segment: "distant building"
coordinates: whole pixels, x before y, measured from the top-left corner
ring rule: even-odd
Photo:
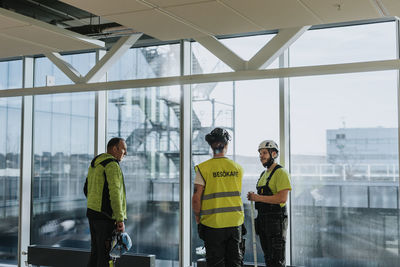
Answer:
[[[387,128],[377,127],[375,128],[344,128],[327,130],[327,159],[329,163],[338,164],[398,164],[398,128]]]

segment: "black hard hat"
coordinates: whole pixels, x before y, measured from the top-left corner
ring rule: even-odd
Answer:
[[[218,127],[214,129],[211,132],[205,136],[205,139],[209,145],[211,145],[218,142],[220,143],[227,144],[231,139],[230,134],[224,129]]]

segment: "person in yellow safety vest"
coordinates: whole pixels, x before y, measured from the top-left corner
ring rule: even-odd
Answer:
[[[241,197],[243,170],[241,166],[232,160],[225,157],[228,147],[228,142],[231,139],[229,133],[224,129],[220,128],[216,128],[204,137],[213,151],[213,158],[210,159],[195,166],[196,176],[194,183],[194,192],[192,200],[192,207],[198,227],[199,236],[204,242],[206,250],[206,256],[207,266],[227,266],[231,267],[242,266],[243,254],[240,246],[242,239],[242,225],[244,221],[244,216],[243,205]]]
[[[84,187],[84,192],[87,199],[87,214],[89,224],[91,239],[91,253],[87,267],[105,267],[112,266],[112,262],[109,253],[111,249],[111,244],[113,231],[124,232],[125,228],[124,220],[127,220],[126,207],[126,193],[123,175],[119,163],[127,154],[127,146],[124,138],[114,137],[107,143],[107,153],[103,153],[96,156],[92,161],[88,170],[88,175]]]
[[[251,201],[255,201],[255,207],[258,212],[255,222],[256,234],[259,235],[260,241],[264,255],[266,267],[281,267],[285,266],[285,255],[286,235],[288,224],[288,218],[286,208],[286,203],[289,191],[292,189],[288,172],[282,167],[275,162],[279,152],[278,146],[273,140],[266,140],[261,142],[258,148],[260,160],[263,165],[267,170],[262,172],[256,186],[257,190],[257,195],[253,192],[248,192],[247,198]]]

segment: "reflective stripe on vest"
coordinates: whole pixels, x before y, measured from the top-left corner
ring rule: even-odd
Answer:
[[[215,198],[226,197],[239,196],[241,195],[239,191],[235,191],[231,192],[226,192],[212,193],[207,195],[203,195],[202,200],[206,200]]]
[[[232,207],[216,208],[207,210],[203,210],[201,211],[201,215],[209,215],[219,213],[230,212],[239,211],[243,211],[243,207],[242,206],[238,206],[236,207]]]
[[[242,167],[228,158],[215,158],[204,162],[196,166],[196,170],[200,172],[205,181],[205,187],[200,211],[201,215],[200,222],[204,225],[214,228],[221,228],[238,226],[243,224],[244,218],[243,206],[241,198],[242,175]]]

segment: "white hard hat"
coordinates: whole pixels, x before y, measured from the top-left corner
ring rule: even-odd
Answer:
[[[276,149],[279,153],[279,149],[277,144],[272,140],[265,140],[261,142],[258,147],[258,152],[261,149],[265,148],[268,149]]]

